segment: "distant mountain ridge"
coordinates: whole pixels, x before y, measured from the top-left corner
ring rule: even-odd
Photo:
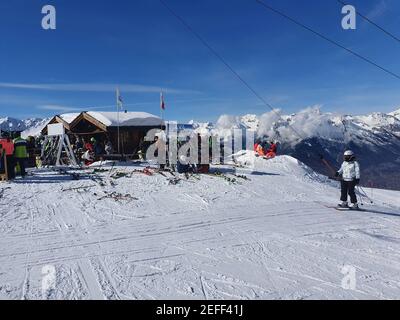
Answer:
[[[0,118],[0,129],[5,132],[12,131],[20,131],[24,137],[30,136],[34,136],[38,135],[45,125],[49,122],[50,118],[41,119],[43,118],[30,118],[22,120],[10,117]]]

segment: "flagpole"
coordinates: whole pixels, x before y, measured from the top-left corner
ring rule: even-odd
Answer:
[[[117,106],[117,148],[119,156],[120,154],[120,120],[119,113],[120,105],[119,98],[120,93],[119,92],[119,88],[117,88],[116,100]]]
[[[160,97],[160,104],[161,120],[162,120],[161,123],[160,128],[162,131],[162,128],[164,120],[164,111],[163,106],[164,100],[163,93],[161,90]]]

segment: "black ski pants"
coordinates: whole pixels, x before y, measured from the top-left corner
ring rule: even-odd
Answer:
[[[26,175],[26,158],[15,158],[15,165],[19,164],[20,170],[20,175],[23,177],[27,176]]]
[[[341,181],[341,196],[340,200],[343,201],[348,201],[348,194],[350,197],[351,203],[356,204],[357,202],[357,198],[355,192],[356,181]]]
[[[7,161],[8,179],[11,180],[15,178],[15,165],[14,156],[12,155],[7,155],[6,157]]]

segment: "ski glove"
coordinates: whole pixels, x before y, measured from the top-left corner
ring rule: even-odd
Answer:
[[[335,175],[335,177],[339,177],[339,172],[336,172]]]
[[[355,179],[354,182],[355,180],[355,185],[359,185],[360,181],[360,179]]]

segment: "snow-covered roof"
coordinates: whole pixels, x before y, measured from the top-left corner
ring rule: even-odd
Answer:
[[[121,127],[126,126],[159,126],[163,123],[161,118],[152,114],[144,112],[119,112],[119,124]],[[99,112],[91,111],[86,113],[108,127],[114,127],[118,126],[118,112]]]
[[[66,114],[61,114],[59,117],[67,123],[70,124],[81,114],[79,113],[64,113]]]

